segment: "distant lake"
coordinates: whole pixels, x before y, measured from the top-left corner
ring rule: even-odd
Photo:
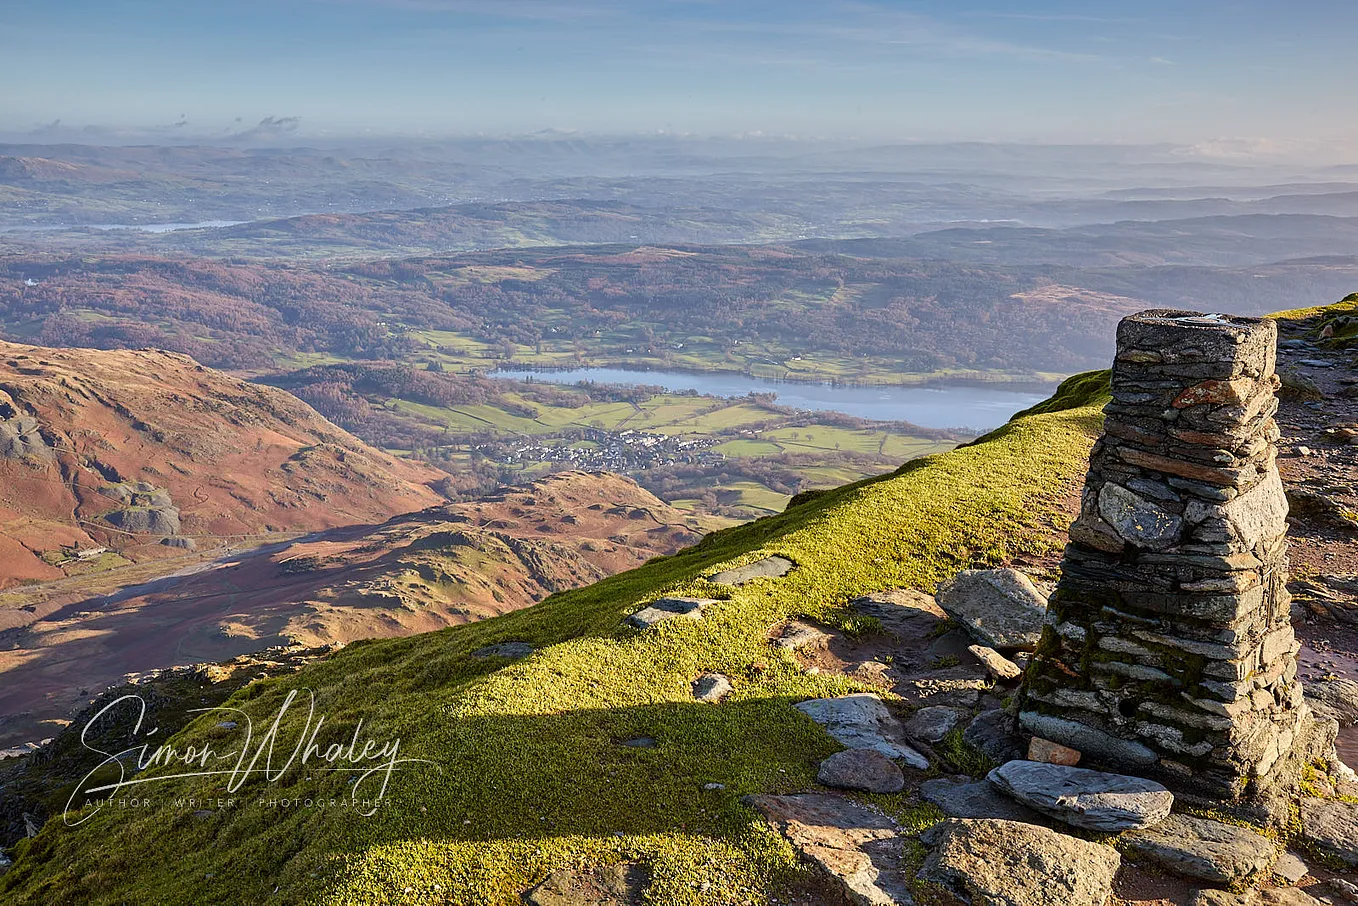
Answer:
[[[811,411],[833,411],[879,421],[907,421],[923,427],[990,429],[1005,423],[1011,415],[1046,399],[1051,392],[1025,385],[1019,390],[1012,385],[955,382],[923,387],[841,385],[761,379],[735,373],[694,373],[608,368],[583,368],[564,370],[496,370],[489,377],[570,385],[586,381],[604,384],[659,386],[671,391],[693,390],[702,395],[727,398],[743,397],[750,393],[775,393],[779,405]]]

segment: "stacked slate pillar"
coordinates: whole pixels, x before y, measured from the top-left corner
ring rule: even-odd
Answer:
[[[1305,715],[1286,582],[1286,503],[1275,462],[1276,327],[1273,321],[1176,311],[1146,311],[1121,321],[1104,436],[1094,445],[1078,518],[1071,527],[1059,584],[1051,598],[1046,631],[1021,695],[1019,722],[1024,731],[1082,750],[1086,762],[1162,779],[1213,798],[1239,798],[1285,762]]]

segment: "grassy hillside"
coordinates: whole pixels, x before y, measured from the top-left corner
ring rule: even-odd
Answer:
[[[57,820],[17,849],[15,866],[0,879],[0,900],[22,904],[157,903],[510,904],[527,888],[558,867],[638,859],[652,866],[651,902],[667,904],[766,903],[802,872],[787,845],[739,802],[743,794],[811,786],[817,762],[838,746],[791,704],[802,698],[850,691],[846,680],[804,673],[766,642],[769,628],[792,613],[843,623],[853,596],[898,585],[928,588],[962,567],[1046,551],[1056,537],[1057,501],[1082,477],[1088,449],[1100,425],[1107,377],[1095,373],[1069,379],[1054,398],[972,445],[910,463],[892,475],[796,500],[783,514],[715,534],[682,553],[496,619],[401,640],[360,643],[295,675],[252,684],[230,702],[260,725],[269,724],[291,690],[310,689],[327,721],[318,743],[348,742],[361,718],[361,739],[401,740],[400,756],[432,762],[405,766],[390,779],[389,804],[368,819],[347,808],[269,807],[269,800],[345,798],[358,771],[290,767],[275,781],[254,777],[236,793],[237,807],[217,808],[201,800],[228,796],[224,777],[168,781],[125,791],[157,801],[147,809],[104,808],[73,829]],[[641,634],[619,626],[622,617],[662,591],[729,598],[700,622],[675,621]],[[719,565],[746,562],[775,552],[798,565],[784,579],[759,581],[732,592],[699,579]],[[719,706],[694,702],[689,683],[707,669],[731,675],[736,693]],[[173,739],[176,745],[233,747],[218,715],[206,715]],[[539,650],[522,662],[471,657],[479,647],[504,640],[529,640]],[[278,752],[291,751],[304,721],[296,706],[281,722]],[[652,748],[621,745],[639,736],[655,740]]]

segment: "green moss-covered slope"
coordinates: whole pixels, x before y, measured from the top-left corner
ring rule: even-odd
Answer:
[[[894,474],[802,499],[782,514],[718,533],[685,552],[493,620],[410,638],[358,644],[295,675],[255,683],[228,703],[266,726],[291,690],[310,689],[327,720],[318,743],[347,742],[360,718],[362,739],[401,740],[400,756],[428,760],[397,771],[388,789],[390,804],[368,818],[353,809],[315,807],[316,800],[347,798],[357,770],[289,769],[276,781],[253,776],[235,796],[236,807],[208,808],[201,800],[231,796],[221,776],[164,781],[125,792],[155,800],[148,809],[104,808],[73,829],[56,820],[16,852],[16,864],[0,881],[0,902],[20,904],[301,903],[334,904],[518,903],[520,892],[560,867],[636,858],[651,864],[653,903],[678,904],[765,903],[802,871],[787,846],[738,801],[746,793],[800,789],[812,784],[817,761],[839,747],[791,705],[800,698],[851,691],[844,679],[804,673],[766,642],[769,628],[794,613],[837,622],[854,596],[894,586],[932,587],[960,568],[1042,551],[1055,542],[1056,502],[1082,476],[1107,390],[1106,375],[1072,377],[1054,397],[974,445],[912,462]],[[668,591],[729,599],[699,622],[673,621],[643,634],[624,628],[619,620],[642,602]],[[777,553],[798,564],[790,575],[730,590],[700,580],[713,569]],[[206,714],[177,736],[174,744],[236,746],[240,735],[215,726],[231,715]],[[719,706],[694,702],[689,683],[708,669],[731,675],[736,693]],[[529,640],[538,652],[518,662],[471,657],[479,647],[503,640]],[[304,721],[297,705],[281,723],[279,752],[289,752]],[[272,800],[309,799],[314,806],[269,806]],[[655,740],[652,748],[621,745],[639,736]]]

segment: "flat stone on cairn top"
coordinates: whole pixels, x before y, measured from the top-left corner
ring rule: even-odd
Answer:
[[[1213,798],[1236,799],[1285,761],[1305,717],[1287,594],[1286,501],[1275,463],[1276,324],[1270,320],[1155,309],[1130,316],[1120,323],[1104,434],[1093,448],[1079,515],[1071,527],[1058,587],[1050,599],[1046,629],[1021,695],[1020,723],[1027,731],[1083,751],[1087,761],[1183,784]]]

